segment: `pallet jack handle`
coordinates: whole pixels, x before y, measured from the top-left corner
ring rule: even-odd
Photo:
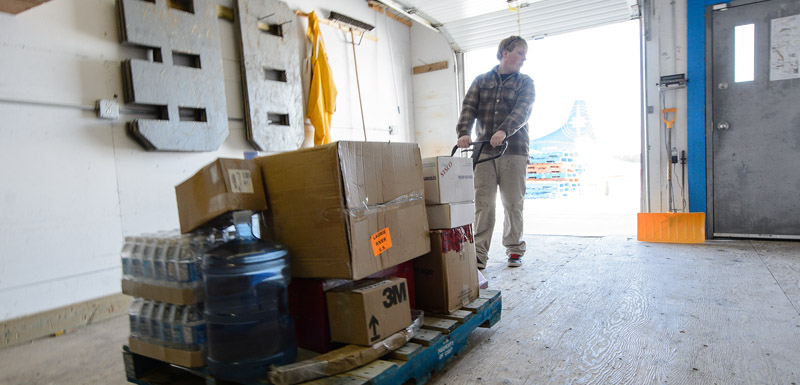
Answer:
[[[496,159],[504,154],[508,146],[508,142],[504,141],[501,150],[497,155],[483,159],[479,159],[483,149],[485,145],[489,145],[490,141],[476,141],[469,144],[475,148],[471,149],[467,148],[461,150],[465,152],[470,151],[472,152],[473,166],[473,171],[477,165],[477,164]],[[454,156],[458,148],[457,145],[452,148],[451,156]]]

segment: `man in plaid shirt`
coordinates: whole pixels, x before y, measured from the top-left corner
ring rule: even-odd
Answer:
[[[500,42],[497,53],[499,65],[474,80],[465,97],[457,127],[458,147],[465,148],[470,146],[473,121],[477,120],[475,127],[477,141],[488,141],[492,145],[483,147],[481,158],[490,157],[498,153],[503,142],[508,142],[508,148],[500,158],[479,164],[475,167],[476,247],[479,269],[486,266],[495,220],[495,206],[498,186],[505,213],[503,242],[508,258],[508,266],[515,267],[521,266],[526,245],[522,238],[523,226],[523,212],[526,172],[529,148],[528,122],[535,96],[534,83],[530,77],[518,72],[526,59],[527,42],[519,36],[512,36]]]

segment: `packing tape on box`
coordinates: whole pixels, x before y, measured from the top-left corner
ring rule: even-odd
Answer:
[[[377,213],[381,213],[390,210],[400,209],[410,207],[424,200],[424,190],[417,190],[400,196],[386,203],[380,204],[369,205],[366,201],[362,201],[362,206],[358,207],[345,209],[339,208],[333,208],[325,209],[322,214],[322,222],[328,222],[339,221],[343,215],[349,216],[351,220],[357,222],[365,219],[370,215]]]

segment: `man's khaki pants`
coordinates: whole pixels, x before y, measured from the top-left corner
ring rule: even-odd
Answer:
[[[503,205],[505,216],[503,227],[503,245],[506,249],[506,255],[517,254],[524,255],[527,246],[522,239],[523,229],[523,211],[527,162],[528,157],[523,155],[512,155],[506,154],[497,159],[479,164],[475,167],[475,190],[476,224],[475,234],[477,259],[483,264],[487,262],[495,221],[495,211],[497,191],[499,186],[501,200]],[[481,154],[482,159],[491,155]]]

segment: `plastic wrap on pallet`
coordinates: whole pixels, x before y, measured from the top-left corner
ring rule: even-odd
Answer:
[[[478,277],[479,285],[479,289],[488,289],[488,281],[479,269],[478,271]]]
[[[290,385],[312,380],[323,377],[342,373],[367,364],[378,359],[382,356],[401,347],[414,338],[424,323],[424,316],[422,311],[412,310],[412,323],[406,328],[371,346],[348,345],[342,348],[297,363],[271,368],[268,375],[271,383],[278,385]]]

